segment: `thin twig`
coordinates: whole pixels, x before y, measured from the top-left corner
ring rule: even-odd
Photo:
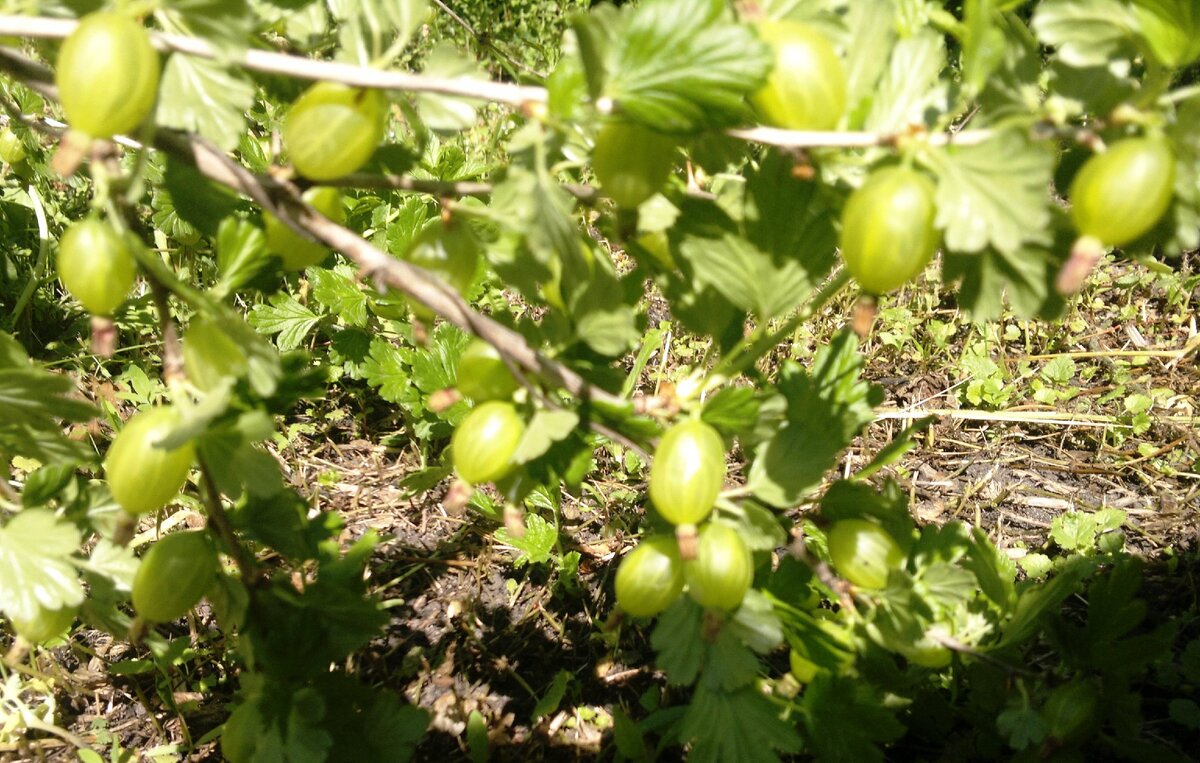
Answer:
[[[517,105],[545,102],[548,97],[545,88],[463,78],[442,78],[405,72],[387,71],[337,62],[320,61],[303,57],[258,50],[248,50],[239,56],[234,56],[232,62],[246,69],[316,81],[334,81],[357,87],[399,91],[435,93]],[[57,39],[67,37],[79,23],[75,20],[17,16],[0,16],[0,35]],[[159,50],[177,52],[207,59],[225,60],[225,53],[201,38],[151,31],[152,42]]]
[[[238,569],[243,583],[250,589],[256,588],[260,581],[258,566],[253,556],[240,541],[234,531],[222,504],[220,494],[210,470],[201,455],[197,454],[197,460],[204,488],[201,492],[207,509],[209,522],[228,547],[231,555]]]
[[[341,253],[358,265],[364,278],[369,278],[379,289],[392,288],[424,305],[451,323],[485,340],[520,367],[577,397],[626,408],[629,401],[592,385],[573,371],[533,349],[520,334],[472,310],[460,295],[443,281],[423,269],[393,257],[365,240],[357,233],[331,221],[301,200],[296,188],[269,177],[255,175],[201,138],[169,129],[158,129],[154,137],[154,146],[192,164],[205,176],[242,194],[299,232],[322,242]],[[50,75],[46,68],[9,49],[0,49],[0,68],[8,69],[22,79],[43,89]],[[0,34],[5,29],[0,17]]]
[[[412,92],[428,92],[489,101],[517,106],[548,102],[548,91],[541,87],[459,78],[442,78],[404,72],[386,71],[342,63],[319,61],[303,57],[258,50],[249,50],[233,59],[233,63],[250,70],[311,80],[332,81],[359,87]],[[730,136],[747,141],[783,147],[831,147],[853,148],[894,146],[906,138],[920,136],[923,142],[935,145],[973,145],[987,141],[995,135],[992,130],[962,130],[954,132],[920,134],[909,130],[898,132],[842,131],[795,131],[764,127],[752,127],[727,130]],[[0,36],[51,38],[65,38],[78,25],[75,20],[0,15]],[[152,42],[161,50],[173,51],[209,59],[226,60],[211,43],[199,38],[151,31]]]

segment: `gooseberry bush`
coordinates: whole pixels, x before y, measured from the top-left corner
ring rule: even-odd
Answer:
[[[426,0],[158,2],[133,5],[22,3],[22,16],[0,16],[4,159],[42,230],[0,339],[0,607],[17,639],[9,664],[81,623],[139,644],[170,671],[182,617],[227,632],[240,687],[227,719],[212,735],[229,761],[408,760],[424,735],[429,716],[393,692],[354,681],[349,663],[389,622],[365,575],[378,536],[343,542],[339,516],[310,506],[269,453],[285,417],[332,385],[356,385],[402,412],[406,433],[428,460],[406,487],[443,491],[447,508],[503,506],[478,523],[502,522],[510,539],[552,514],[598,470],[598,448],[632,462],[644,513],[626,518],[640,535],[611,567],[612,612],[595,623],[618,640],[644,626],[675,704],[617,724],[616,756],[650,760],[651,740],[701,761],[771,761],[797,752],[836,762],[877,760],[902,737],[927,748],[957,734],[964,758],[1077,759],[1094,752],[1168,761],[1183,754],[1144,732],[1134,686],[1153,661],[1175,653],[1173,625],[1151,623],[1137,594],[1142,571],[1115,526],[1043,574],[1022,579],[978,526],[918,526],[899,483],[882,477],[930,422],[919,420],[877,453],[846,466],[841,457],[883,398],[861,375],[860,343],[878,303],[900,289],[922,289],[930,263],[972,319],[1056,320],[1109,253],[1157,267],[1200,244],[1200,12],[1191,0],[900,0],[646,0],[571,14],[553,69],[522,83],[495,77],[458,51],[426,41]],[[139,410],[80,399],[70,378],[35,361],[47,341],[33,320],[37,294],[91,314],[92,363],[115,369],[128,343],[161,342],[161,384]],[[675,322],[710,348],[673,386],[642,394],[650,294],[665,301]],[[801,325],[857,289],[858,309],[810,365],[766,359]],[[473,153],[461,136],[483,124],[493,150]],[[1078,591],[1091,602],[1081,622],[1060,612]],[[1064,658],[1029,665],[1035,649]]]

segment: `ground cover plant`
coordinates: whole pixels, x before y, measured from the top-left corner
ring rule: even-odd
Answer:
[[[0,17],[3,195],[0,203],[0,610],[4,613],[0,751],[17,759],[301,761],[468,759],[882,760],[886,759],[1191,760],[1200,730],[1200,622],[1197,611],[1197,247],[1200,237],[1200,10],[1189,0],[986,0],[941,4],[912,0],[649,0],[624,4],[167,1],[141,4],[23,3]]]

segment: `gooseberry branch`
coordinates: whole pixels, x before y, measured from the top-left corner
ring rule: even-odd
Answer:
[[[345,255],[380,289],[392,288],[425,305],[446,320],[488,342],[517,365],[576,397],[623,407],[629,404],[627,400],[592,385],[574,372],[530,347],[520,334],[472,310],[458,293],[434,276],[375,247],[356,233],[329,220],[301,201],[296,189],[273,179],[255,175],[201,138],[172,130],[160,129],[154,135],[153,146],[194,165],[203,175],[244,195],[300,232],[321,241]],[[49,69],[10,50],[2,50],[0,69],[6,69],[45,95],[54,97]],[[37,125],[52,135],[62,131],[39,121]]]
[[[320,61],[298,56],[259,50],[248,50],[233,59],[236,64],[249,70],[317,81],[338,82],[356,87],[430,93],[502,103],[517,107],[547,103],[548,91],[541,87],[465,78],[442,78],[421,74],[383,70],[336,62]],[[728,135],[742,140],[780,147],[803,148],[859,148],[892,146],[915,134],[908,130],[900,133],[863,131],[796,131],[762,127],[730,129]],[[0,15],[0,35],[54,39],[66,38],[77,25],[75,20],[5,15]],[[209,59],[223,57],[215,46],[203,39],[152,31],[151,38],[156,48]],[[921,140],[934,145],[971,145],[987,141],[994,134],[989,129],[926,134]]]

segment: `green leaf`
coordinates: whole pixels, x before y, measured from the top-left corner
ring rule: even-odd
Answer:
[[[417,106],[423,122],[431,129],[442,131],[459,131],[470,127],[476,121],[476,106],[464,99],[424,93],[417,96]],[[455,80],[486,80],[487,76],[474,59],[466,56],[452,43],[445,41],[439,43],[427,54],[423,75]]]
[[[865,129],[889,133],[901,131],[913,125],[927,124],[926,110],[943,96],[936,86],[940,72],[946,67],[946,53],[942,35],[931,29],[925,29],[910,37],[900,40],[892,50],[888,68],[877,86],[875,99],[864,124]]]
[[[617,112],[661,132],[688,133],[710,128],[733,126],[745,117],[745,97],[762,85],[771,64],[770,52],[748,27],[733,22],[724,0],[648,0],[624,11],[624,29],[613,41],[607,57],[608,78],[602,94],[615,102]]]
[[[579,424],[579,417],[576,413],[566,410],[538,410],[526,426],[525,432],[512,459],[514,463],[523,464],[538,458],[547,452],[553,444],[565,439],[575,432]]]
[[[718,430],[724,437],[729,438],[753,429],[758,417],[760,405],[756,391],[750,387],[726,387],[707,399],[701,412],[701,420]]]
[[[334,5],[340,48],[337,58],[362,66],[369,66],[383,55],[385,47],[397,42],[402,43],[412,37],[428,17],[428,0],[349,0]],[[391,61],[382,61],[380,65],[389,65]]]
[[[1174,722],[1194,731],[1200,731],[1200,705],[1195,700],[1187,699],[1172,699],[1168,705],[1168,715]]]
[[[247,46],[247,41],[253,29],[255,17],[245,0],[168,0],[164,4],[169,10],[169,15],[193,34],[204,38],[219,49],[223,56],[232,57],[243,52]]]
[[[87,402],[67,397],[74,392],[74,385],[68,376],[53,374],[31,366],[21,368],[0,368],[0,407],[4,412],[3,424],[12,425],[21,424],[39,428],[57,425],[56,420],[85,421],[93,417],[97,411]]]
[[[882,469],[897,462],[906,454],[918,446],[916,437],[924,432],[936,421],[936,417],[929,416],[915,421],[900,432],[895,437],[876,453],[870,462],[854,473],[853,478],[857,480],[863,480],[875,474]]]
[[[963,80],[973,92],[977,93],[983,90],[993,72],[1002,65],[1006,52],[1006,36],[996,25],[997,13],[994,0],[966,0],[963,6],[963,21],[964,35],[961,62]]]
[[[651,637],[651,643],[657,654],[656,664],[665,672],[669,684],[680,686],[690,685],[695,681],[704,662],[706,652],[704,643],[701,639],[701,626],[704,615],[704,610],[687,596],[681,596],[660,616]]]
[[[636,321],[636,311],[626,301],[624,289],[615,276],[604,266],[597,264],[586,281],[586,285],[570,299],[569,310],[575,325],[575,333],[590,349],[603,356],[614,357],[621,355],[640,338],[641,334]]]
[[[980,323],[999,319],[1004,313],[1005,296],[1018,318],[1052,320],[1061,316],[1066,303],[1053,286],[1070,243],[1066,238],[1071,235],[1066,228],[1056,229],[1057,238],[1050,245],[1030,243],[1007,255],[990,248],[976,254],[958,254],[948,251],[943,252],[943,282],[961,281],[957,298],[959,306],[970,315],[973,321]]]
[[[996,728],[1007,740],[1010,746],[1016,750],[1024,750],[1032,745],[1042,742],[1049,730],[1040,714],[1023,702],[1019,707],[1010,707],[1006,709],[996,717]]]
[[[312,267],[305,271],[312,285],[313,296],[333,314],[352,327],[364,328],[367,324],[367,297],[347,269],[339,267],[331,270],[317,267]]]
[[[1014,581],[1016,576],[1016,566],[1012,561],[991,543],[986,534],[981,528],[973,528],[971,532],[971,545],[962,565],[974,573],[981,592],[1004,611],[1008,611],[1015,601]]]
[[[1200,9],[1194,0],[1133,0],[1134,15],[1140,35],[1154,55],[1164,65],[1174,68],[1182,67],[1200,57]]]
[[[1090,562],[1076,556],[1068,562],[1057,575],[1046,582],[1025,589],[1019,596],[1014,607],[1012,617],[1002,627],[1003,638],[993,647],[998,652],[1011,645],[1023,643],[1038,630],[1042,616],[1057,609],[1065,599],[1077,590],[1082,579],[1090,570]]]
[[[885,759],[877,743],[893,741],[903,735],[904,727],[873,693],[873,689],[865,682],[852,678],[820,673],[810,683],[803,696],[804,718],[804,739],[816,758],[835,763],[869,763]]]
[[[847,76],[847,127],[860,130],[880,91],[879,85],[880,78],[889,65],[889,57],[880,53],[892,49],[896,34],[894,19],[897,5],[891,0],[857,0],[847,5],[845,20],[848,31],[846,38],[853,41],[846,49],[845,63]]]
[[[926,154],[928,163],[937,176],[937,226],[943,229],[946,248],[958,253],[976,253],[990,246],[1002,254],[1012,255],[1024,244],[1041,242],[1050,219],[1048,188],[1053,176],[1055,157],[1049,146],[1033,142],[1023,131],[1006,131],[985,142],[971,146],[952,146]]]
[[[880,389],[858,378],[864,361],[857,351],[857,341],[852,332],[844,330],[816,355],[810,373],[795,363],[787,363],[782,370],[778,389],[787,399],[789,422],[757,450],[749,472],[747,487],[761,500],[776,506],[791,506],[820,483],[825,472],[833,466],[837,455],[863,426],[874,420],[874,407],[881,399]]]
[[[782,644],[784,640],[782,625],[770,600],[761,592],[752,588],[746,594],[741,605],[727,624],[723,632],[728,632],[742,644],[761,654],[768,654]],[[710,659],[710,663],[724,658],[714,652]],[[757,661],[749,678],[752,679],[757,673]],[[735,688],[730,685],[725,688]]]
[[[744,216],[737,220],[718,203],[688,199],[681,205],[682,216],[672,231],[673,248],[694,274],[694,291],[708,285],[735,306],[766,320],[779,317],[803,301],[834,264],[835,237],[830,210],[820,183],[797,179],[792,172],[792,160],[773,151],[756,171],[749,175],[743,191],[730,191],[732,207]]]
[[[255,88],[237,68],[228,67],[218,62],[185,55],[172,55],[166,61],[159,90],[159,99],[156,118],[159,125],[196,133],[210,140],[220,149],[231,150],[237,146],[245,126],[245,115],[254,103]]]
[[[27,475],[21,494],[21,503],[26,508],[36,507],[47,503],[73,482],[74,476],[78,463],[66,463],[43,465]]]
[[[779,759],[778,752],[798,752],[802,747],[800,738],[792,726],[780,718],[779,710],[752,686],[731,692],[700,686],[694,695],[686,715],[681,720],[678,731],[680,742],[692,746],[687,759],[693,763],[725,763],[732,760],[741,763],[776,763]]]
[[[251,310],[248,317],[249,324],[263,334],[277,334],[276,343],[281,351],[286,352],[299,348],[312,330],[321,321],[318,316],[287,293],[280,293],[271,297],[269,305],[257,304]]]
[[[564,698],[568,687],[573,678],[571,671],[560,670],[555,676],[551,683],[542,694],[534,708],[530,719],[535,723],[548,716],[556,711]]]
[[[1057,57],[1070,66],[1079,68],[1104,65],[1112,58],[1129,57],[1131,32],[1136,28],[1136,21],[1129,6],[1116,0],[1046,0],[1038,5],[1032,18],[1032,27],[1041,43],[1057,49]]]
[[[84,592],[73,564],[73,554],[78,551],[82,538],[75,526],[56,517],[52,511],[41,509],[27,509],[13,516],[0,530],[0,609],[14,619],[33,620],[42,609],[56,610],[81,604],[84,599]]]
[[[102,576],[112,581],[117,589],[126,592],[131,590],[134,578],[140,562],[132,547],[117,545],[106,539],[99,539],[87,560],[80,565],[84,569]]]
[[[206,235],[217,234],[221,223],[236,209],[239,203],[238,198],[226,188],[218,185],[203,175],[191,164],[167,154],[163,176],[163,189],[168,192],[174,211],[179,217]]]
[[[363,376],[370,385],[379,389],[379,394],[385,401],[397,404],[411,404],[417,401],[417,392],[413,385],[411,370],[409,364],[410,354],[383,338],[377,337],[371,341],[369,358],[364,362],[362,369]]]
[[[213,288],[213,293],[219,297],[228,296],[254,279],[268,263],[265,234],[260,228],[247,221],[230,216],[221,221],[218,230],[216,250],[220,281]]]
[[[529,564],[544,564],[550,561],[558,541],[558,535],[554,526],[537,514],[530,513],[525,516],[525,534],[519,538],[514,536],[504,528],[496,530],[496,541],[513,549],[517,554],[514,560],[514,567],[519,568]]]

